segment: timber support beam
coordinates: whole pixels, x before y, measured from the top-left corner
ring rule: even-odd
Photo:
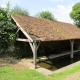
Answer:
[[[74,54],[74,40],[70,40],[71,46],[71,53],[70,58],[73,58],[74,57],[73,52]]]
[[[41,42],[39,41],[35,41],[33,42],[29,42],[30,45],[33,53],[33,59],[34,67],[36,70],[37,66],[37,51]]]

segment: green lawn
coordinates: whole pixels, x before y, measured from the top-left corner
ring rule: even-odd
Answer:
[[[78,66],[74,66],[74,67],[59,73],[57,73],[46,76],[40,73],[35,70],[30,69],[28,70],[15,70],[14,68],[10,67],[1,67],[0,70],[0,80],[63,80],[61,79],[69,75],[80,71],[80,65],[76,65]]]
[[[5,68],[0,69],[0,80],[47,80],[49,79],[45,76],[39,73],[34,70],[21,70],[17,71],[12,68],[8,67],[3,67]]]
[[[77,65],[71,68],[59,73],[51,74],[50,77],[54,80],[61,80],[65,77],[75,73],[78,72],[80,72],[80,64],[78,65]]]

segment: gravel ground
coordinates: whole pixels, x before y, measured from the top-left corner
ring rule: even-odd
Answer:
[[[8,56],[5,56],[1,57],[0,55],[0,67],[9,66],[14,67],[16,69],[27,69],[35,67],[34,66],[32,63],[32,60],[30,59],[20,59],[20,60],[12,58]]]

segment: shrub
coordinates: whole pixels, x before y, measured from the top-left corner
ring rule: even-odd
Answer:
[[[8,51],[8,49],[11,43],[13,43],[15,41],[16,35],[15,33],[17,29],[17,27],[11,17],[9,13],[10,12],[6,12],[8,11],[2,9],[1,7],[0,9],[0,53],[6,53],[4,52]]]

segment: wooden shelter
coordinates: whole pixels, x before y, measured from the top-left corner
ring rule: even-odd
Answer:
[[[60,22],[56,21],[53,21],[45,19],[37,18],[29,16],[17,15],[13,15],[12,17],[14,21],[15,21],[17,26],[18,26],[18,28],[17,32],[19,32],[19,29],[26,37],[26,39],[19,38],[15,39],[19,41],[29,42],[30,45],[33,53],[33,61],[36,69],[37,65],[36,67],[37,61],[37,51],[42,40],[43,41],[52,41],[65,40],[69,40],[71,44],[71,58],[73,58],[74,49],[73,51],[74,43],[75,39],[80,39],[80,34],[79,36],[80,32],[80,29],[73,25],[69,23]]]

